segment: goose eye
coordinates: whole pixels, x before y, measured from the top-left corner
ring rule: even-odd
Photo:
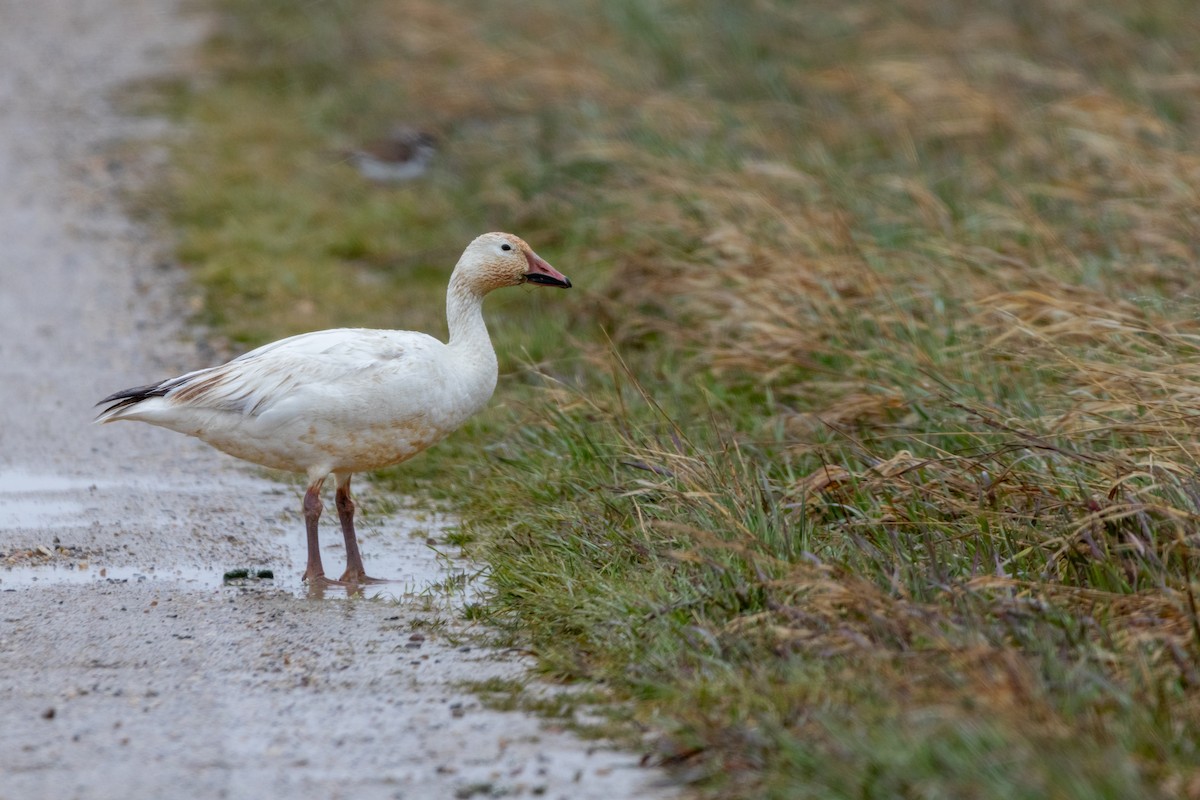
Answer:
[[[506,243],[501,245],[501,250],[506,251],[510,251],[512,250],[512,246]]]

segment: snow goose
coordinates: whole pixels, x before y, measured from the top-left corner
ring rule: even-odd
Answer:
[[[302,334],[262,346],[227,363],[148,385],[119,391],[105,398],[96,421],[138,420],[193,436],[231,455],[267,467],[306,474],[308,485],[302,502],[307,534],[307,566],[303,577],[311,584],[360,584],[374,580],[366,575],[356,539],[350,484],[352,474],[402,463],[447,436],[487,403],[497,382],[497,360],[482,314],[483,298],[494,289],[527,283],[570,289],[570,281],[533,252],[522,239],[507,233],[487,233],[470,242],[451,275],[447,294],[448,344],[420,332],[360,329],[335,329]],[[325,578],[318,543],[318,521],[322,511],[320,490],[330,473],[336,480],[335,503],[345,541],[347,566],[338,583]]]

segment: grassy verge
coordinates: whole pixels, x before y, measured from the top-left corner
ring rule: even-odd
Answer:
[[[206,290],[208,320],[242,343],[338,323],[440,330],[445,274],[465,242],[485,228],[517,231],[578,284],[570,296],[515,292],[488,302],[503,373],[496,406],[447,444],[384,478],[453,501],[464,522],[458,537],[490,564],[494,592],[484,614],[530,643],[548,675],[603,683],[633,703],[638,721],[668,734],[660,756],[710,797],[1200,797],[1200,626],[1194,594],[1198,546],[1196,298],[1190,296],[1199,243],[1200,13],[1181,0],[1137,4],[718,2],[255,2],[227,0],[202,87],[180,86],[170,98],[191,131],[161,201],[181,230],[181,254]],[[444,151],[428,178],[398,187],[370,186],[330,152],[400,122],[436,132]]]

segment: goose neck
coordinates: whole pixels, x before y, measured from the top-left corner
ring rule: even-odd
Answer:
[[[447,321],[449,332],[449,345],[458,349],[491,351],[490,339],[482,313],[483,296],[471,288],[459,275],[455,275],[450,284],[447,294]]]

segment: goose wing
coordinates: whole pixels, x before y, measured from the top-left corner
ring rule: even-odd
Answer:
[[[445,345],[430,336],[414,332],[359,329],[337,329],[299,335],[265,345],[222,365],[196,371],[152,385],[117,392],[100,403],[111,403],[98,417],[101,422],[137,413],[134,408],[157,397],[168,407],[211,410],[245,416],[258,416],[303,392],[352,396],[365,385],[377,385],[387,378],[404,375],[406,366],[428,362],[431,350]]]

